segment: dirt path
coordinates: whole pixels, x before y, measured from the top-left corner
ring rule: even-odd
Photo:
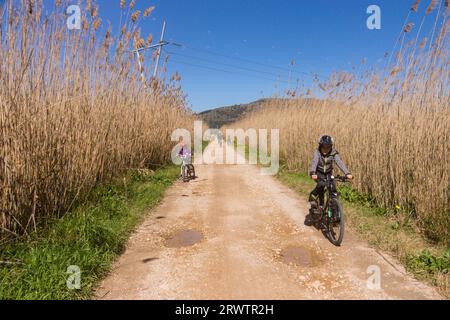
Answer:
[[[393,259],[384,254],[382,256],[348,232],[341,247],[335,247],[316,229],[303,225],[308,208],[306,201],[272,177],[259,175],[259,168],[248,165],[200,165],[196,167],[199,178],[189,183],[178,182],[169,189],[163,202],[145,221],[130,239],[125,252],[117,261],[110,275],[102,283],[95,294],[98,299],[437,299],[441,298],[432,288],[415,280]],[[381,273],[381,289],[369,289],[367,283],[369,266],[379,266]],[[181,238],[177,238],[176,233],[185,230],[201,232],[202,239],[192,246],[176,247],[198,241],[196,232],[183,234]]]

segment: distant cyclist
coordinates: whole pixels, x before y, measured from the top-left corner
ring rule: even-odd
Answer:
[[[354,178],[341,159],[338,151],[333,147],[334,143],[334,139],[331,136],[325,135],[320,138],[318,149],[314,151],[310,172],[309,171],[311,178],[317,182],[315,189],[310,193],[309,200],[311,206],[311,210],[314,211],[317,207],[317,199],[322,206],[323,204],[323,197],[325,185],[326,185],[324,181],[333,174],[333,164],[336,163],[340,170],[346,175],[347,179],[351,180]],[[336,192],[336,186],[333,180],[332,187]]]
[[[189,148],[184,141],[182,137],[180,137],[179,142],[177,146],[178,150],[178,156],[182,158],[183,157],[191,157],[191,152]],[[180,173],[180,179],[182,176],[182,168],[181,166]]]

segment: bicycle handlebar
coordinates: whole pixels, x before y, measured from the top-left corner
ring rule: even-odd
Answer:
[[[339,175],[333,178],[336,180],[342,182],[350,182],[350,180],[345,176],[341,176]]]
[[[178,154],[177,156],[181,158],[184,158],[192,156],[193,155],[189,153],[187,154],[182,154],[184,155]]]
[[[339,176],[331,176],[332,178],[333,179],[340,182],[350,182],[350,180],[345,176],[337,175]],[[323,179],[317,179],[325,182],[329,180],[326,178],[321,178]]]

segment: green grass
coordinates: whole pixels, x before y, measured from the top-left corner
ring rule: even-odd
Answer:
[[[152,207],[160,201],[165,191],[179,174],[179,168],[173,166],[158,170],[152,175],[135,172],[130,173],[124,178],[106,186],[100,186],[93,190],[87,203],[79,206],[63,218],[51,223],[47,229],[39,231],[26,240],[21,239],[0,249],[0,299],[86,299],[91,297],[94,288],[107,273],[116,257],[122,252],[130,234]],[[77,265],[81,271],[81,289],[69,290],[66,283],[69,275],[66,269],[71,265]]]
[[[416,255],[412,255],[407,257],[407,265],[409,269],[414,271],[425,275],[442,274],[448,274],[450,271],[450,249],[447,250],[439,255],[435,255],[431,253],[428,249],[424,249],[420,254]]]
[[[369,196],[361,194],[346,185],[339,185],[338,188],[346,216],[346,224],[373,247],[389,253],[401,261],[408,271],[412,272],[417,278],[436,286],[440,293],[450,298],[450,248],[438,245],[427,240],[413,222],[408,214],[395,209],[377,207]],[[315,184],[308,175],[296,172],[290,172],[282,169],[277,176],[280,180],[289,187],[305,197],[309,195]]]

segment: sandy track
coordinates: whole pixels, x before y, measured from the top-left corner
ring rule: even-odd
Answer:
[[[441,298],[434,289],[413,279],[402,267],[386,254],[382,256],[347,230],[342,247],[335,247],[316,229],[303,225],[308,208],[306,201],[272,177],[259,175],[259,168],[248,165],[196,165],[198,179],[189,183],[178,182],[167,191],[165,199],[147,218],[130,239],[125,252],[115,264],[111,273],[101,284],[96,293],[97,299],[437,299]],[[195,230],[203,233],[203,239],[193,246],[173,248],[167,246],[167,240],[180,230]],[[379,266],[381,273],[381,288],[377,290],[367,288],[367,268],[372,265]],[[288,264],[282,260],[290,258],[289,249],[299,254],[297,264]]]

